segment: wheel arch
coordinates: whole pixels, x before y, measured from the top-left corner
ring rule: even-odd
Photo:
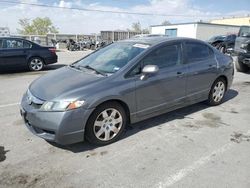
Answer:
[[[127,104],[127,103],[120,99],[109,99],[101,102],[97,105],[96,104],[96,109],[99,105],[100,106],[104,104],[114,102],[118,103],[122,106],[125,111],[127,117],[128,123],[132,122],[130,120],[130,110],[128,105]]]
[[[30,55],[27,59],[27,65],[29,63],[32,58],[40,58],[43,62],[45,65],[45,59],[38,55]]]
[[[225,80],[226,84],[226,91],[228,88],[228,79],[225,75],[221,75],[217,77],[213,83],[219,79],[221,78]]]

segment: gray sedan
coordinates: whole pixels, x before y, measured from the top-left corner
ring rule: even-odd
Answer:
[[[121,135],[127,125],[189,105],[206,100],[211,105],[219,105],[223,100],[225,93],[230,87],[232,83],[234,71],[232,58],[221,53],[209,45],[199,40],[185,38],[143,37],[113,43],[96,51],[71,65],[49,73],[33,82],[23,97],[21,104],[21,113],[26,125],[30,131],[43,139],[65,145],[83,141],[85,139],[94,144],[103,145],[116,141]]]

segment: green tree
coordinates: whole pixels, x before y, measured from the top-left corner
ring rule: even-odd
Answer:
[[[53,24],[51,20],[47,17],[42,18],[38,17],[37,17],[30,22],[30,20],[26,18],[18,20],[20,21],[18,22],[21,27],[21,29],[17,29],[18,33],[26,35],[32,34],[37,35],[45,35],[49,33],[58,33],[58,31]]]

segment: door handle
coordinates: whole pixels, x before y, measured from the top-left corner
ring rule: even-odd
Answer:
[[[209,67],[212,68],[216,68],[218,66],[210,64]]]
[[[179,78],[184,76],[184,73],[183,72],[179,72],[179,71],[175,74],[177,74],[177,78],[178,76]]]

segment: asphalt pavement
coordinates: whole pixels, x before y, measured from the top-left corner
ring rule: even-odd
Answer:
[[[204,102],[181,109],[132,125],[128,128],[122,139],[115,143],[102,147],[95,147],[86,142],[63,147],[49,143],[33,135],[25,126],[19,112],[19,104],[22,96],[31,82],[42,75],[75,61],[86,55],[89,51],[83,52],[58,52],[59,58],[58,64],[52,65],[42,72],[20,72],[0,74],[0,187],[50,187],[71,188],[75,187],[86,188],[102,187],[106,188],[120,187],[143,188],[180,187],[201,188],[205,187],[218,188],[250,188],[250,182],[250,75],[236,72],[233,85],[226,95],[224,103],[215,107],[209,107]]]

